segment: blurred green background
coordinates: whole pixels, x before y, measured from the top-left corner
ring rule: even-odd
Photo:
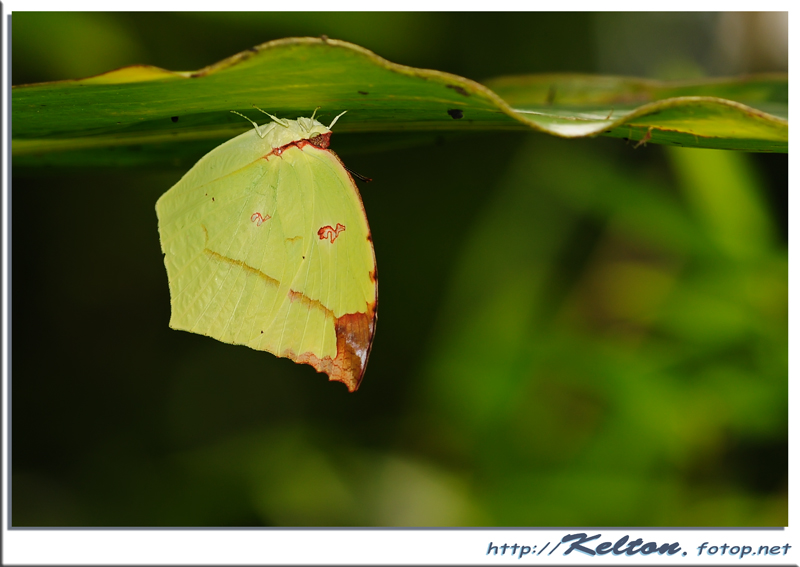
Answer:
[[[11,169],[12,522],[14,526],[565,526],[787,526],[788,307],[787,234],[788,156],[634,146],[612,139],[566,141],[539,134],[490,133],[440,137],[437,143],[398,151],[342,154],[347,166],[376,180],[361,188],[375,243],[380,279],[380,320],[370,363],[361,389],[353,395],[308,366],[168,328],[169,298],[154,209],[156,199],[182,176],[186,169],[140,170]],[[11,19],[12,84],[84,77],[138,62],[175,70],[194,70],[273,38],[324,34],[359,44],[394,62],[452,72],[478,81],[505,74],[571,71],[670,79],[787,70],[787,14],[377,13],[14,13]]]

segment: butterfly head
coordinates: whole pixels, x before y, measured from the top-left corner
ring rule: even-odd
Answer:
[[[320,148],[325,149],[329,148],[331,131],[333,126],[336,122],[346,111],[342,112],[334,118],[330,125],[326,127],[324,124],[315,119],[316,111],[320,108],[318,107],[314,112],[310,118],[300,117],[297,119],[297,123],[301,130],[305,132],[306,138],[311,143]]]

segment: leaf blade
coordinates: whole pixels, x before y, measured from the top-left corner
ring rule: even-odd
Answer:
[[[483,84],[436,70],[418,69],[392,63],[363,48],[346,42],[319,38],[289,38],[264,44],[194,72],[174,72],[139,64],[85,79],[17,86],[12,91],[12,152],[15,166],[37,166],[47,162],[85,166],[120,163],[175,163],[199,158],[198,146],[208,149],[250,127],[227,111],[247,112],[255,105],[291,119],[306,114],[321,105],[323,118],[348,109],[348,117],[337,125],[337,133],[394,132],[455,132],[530,129],[562,137],[610,136],[654,143],[758,151],[788,152],[788,78],[778,75],[672,84],[635,79],[578,75],[551,75],[502,77]],[[137,158],[130,154],[161,144],[163,150]]]

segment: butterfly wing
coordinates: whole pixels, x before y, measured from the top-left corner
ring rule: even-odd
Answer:
[[[375,329],[377,302],[376,268],[370,232],[358,190],[336,155],[307,143],[304,147],[290,146],[279,155],[263,155],[248,163],[208,160],[205,176],[193,171],[225,144],[212,152],[158,201],[159,230],[168,274],[172,306],[171,327],[210,336],[224,342],[245,345],[309,365],[346,384],[351,392],[358,388],[366,366]]]

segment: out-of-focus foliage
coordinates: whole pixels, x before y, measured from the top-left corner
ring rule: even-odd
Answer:
[[[376,180],[362,189],[380,269],[380,323],[363,387],[352,396],[308,367],[168,328],[169,298],[156,227],[154,201],[186,171],[180,168],[55,171],[43,178],[28,169],[12,170],[12,521],[14,526],[485,525],[787,525],[787,361],[786,156],[639,146],[612,139],[571,141],[511,132],[437,137],[436,143],[409,149],[344,155],[348,166]],[[721,39],[729,14],[640,15],[586,14],[13,14],[12,65],[14,84],[87,76],[129,64],[146,63],[170,69],[195,69],[272,38],[322,34],[351,41],[405,65],[441,69],[478,80],[499,75],[564,71],[648,75],[676,79],[743,71],[786,71],[768,46],[783,37],[773,31],[733,60]],[[649,28],[654,42],[623,52],[602,42],[624,20],[625,29]]]

